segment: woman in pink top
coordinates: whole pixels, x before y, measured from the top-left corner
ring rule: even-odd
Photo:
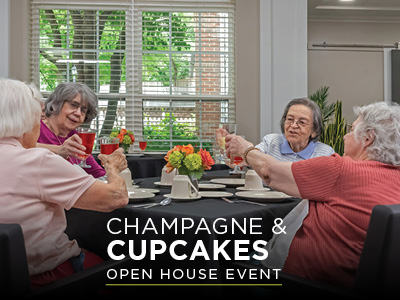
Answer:
[[[47,99],[45,103],[45,119],[41,121],[40,134],[38,141],[38,146],[46,148],[63,157],[72,164],[77,164],[81,161],[78,155],[84,155],[85,147],[81,145],[83,144],[75,129],[85,123],[90,123],[97,114],[97,97],[93,91],[85,84],[68,82],[58,85],[51,95]],[[92,167],[84,169],[87,173],[93,175],[96,179],[105,175],[105,171],[96,161],[91,154],[85,161]]]
[[[108,183],[101,182],[72,165],[60,156],[53,153],[46,149],[35,147],[40,133],[40,121],[41,109],[40,100],[34,98],[32,91],[25,83],[16,80],[2,79],[0,83],[0,164],[2,168],[0,174],[0,223],[17,223],[21,226],[24,236],[29,272],[31,276],[31,283],[33,287],[51,282],[74,273],[78,270],[84,269],[102,261],[100,257],[90,252],[83,252],[75,240],[71,240],[64,232],[66,228],[66,218],[64,210],[73,207],[84,209],[106,212],[125,206],[128,202],[128,194],[124,179],[118,174],[128,166],[122,150],[118,150],[110,155],[99,155],[107,171]]]
[[[399,204],[400,184],[400,106],[382,102],[354,108],[357,119],[353,122],[344,138],[344,157],[334,154],[328,157],[320,157],[297,162],[280,162],[254,148],[251,143],[237,136],[231,135],[226,138],[227,151],[230,157],[240,155],[252,166],[268,185],[277,190],[293,196],[309,200],[309,212],[292,240],[287,257],[282,270],[288,273],[349,288],[353,286],[356,273],[373,206]]]

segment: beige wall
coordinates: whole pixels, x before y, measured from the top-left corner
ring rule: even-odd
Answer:
[[[237,68],[236,73],[237,83],[237,93],[236,116],[238,126],[237,133],[240,135],[245,135],[246,139],[255,143],[259,141],[260,131],[260,62],[260,43],[259,18],[260,12],[259,0],[240,0],[236,2],[236,62]]]
[[[354,121],[353,106],[361,105],[384,100],[384,54],[383,49],[363,48],[324,48],[311,47],[315,43],[354,44],[391,45],[400,40],[400,24],[387,22],[355,22],[333,21],[308,21],[308,89],[309,95],[323,85],[330,86],[330,94],[328,99],[332,102],[338,99],[343,102],[343,110],[344,116],[348,122]]]
[[[30,35],[29,18],[29,0],[12,0],[10,3],[10,77],[17,80],[28,81],[30,80],[29,71],[29,39]]]

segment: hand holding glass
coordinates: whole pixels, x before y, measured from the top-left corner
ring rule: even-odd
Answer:
[[[219,157],[219,160],[224,161],[228,160],[229,159],[226,155],[225,150],[225,137],[229,134],[236,134],[236,130],[237,126],[235,123],[222,123],[216,131],[215,142],[216,140],[216,145],[220,148],[222,153],[224,154]]]

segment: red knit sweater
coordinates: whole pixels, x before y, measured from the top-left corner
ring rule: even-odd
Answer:
[[[355,276],[372,210],[375,205],[382,204],[400,204],[400,168],[394,166],[373,161],[354,160],[348,157],[342,157],[335,154],[329,157],[321,157],[292,163],[292,172],[301,195],[303,199],[309,199],[309,213],[293,239],[283,270],[285,272],[315,280],[326,282],[346,287],[353,287]]]

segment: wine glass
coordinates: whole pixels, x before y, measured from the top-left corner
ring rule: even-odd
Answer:
[[[139,142],[139,146],[142,151],[144,151],[146,149],[147,145],[147,141],[144,139],[140,139]]]
[[[119,148],[119,138],[107,136],[105,137],[101,137],[100,140],[100,153],[103,154],[107,155],[111,154],[116,150]],[[106,181],[107,179],[107,174],[103,176],[98,178],[99,180]]]
[[[221,154],[218,159],[222,161],[225,161],[229,159],[226,155],[225,148],[225,137],[229,134],[235,134],[236,132],[237,124],[233,123],[222,123],[216,131],[215,141],[217,149],[219,147]]]
[[[82,145],[86,147],[85,151],[86,155],[79,155],[80,158],[82,158],[81,162],[77,165],[83,168],[91,168],[91,166],[86,163],[86,160],[88,156],[92,154],[93,147],[95,139],[95,131],[89,128],[79,127],[77,129],[78,135],[82,140]]]

